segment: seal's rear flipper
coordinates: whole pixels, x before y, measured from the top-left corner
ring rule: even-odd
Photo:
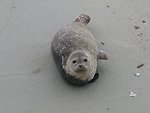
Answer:
[[[108,56],[106,54],[103,50],[100,50],[98,53],[98,59],[108,60]]]
[[[90,17],[89,16],[85,14],[81,14],[75,21],[76,22],[80,22],[86,25],[90,22]]]

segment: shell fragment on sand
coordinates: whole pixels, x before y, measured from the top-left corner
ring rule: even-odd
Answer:
[[[129,97],[134,97],[138,95],[136,93],[131,91],[129,95],[131,96]]]
[[[135,73],[134,75],[138,77],[140,76],[140,73]]]

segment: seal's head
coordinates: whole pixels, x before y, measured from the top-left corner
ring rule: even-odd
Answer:
[[[86,80],[90,81],[93,78],[96,71],[97,65],[97,61],[89,52],[82,50],[77,50],[79,51],[74,51],[69,57],[66,64],[65,68],[66,72],[67,73],[72,76],[73,76],[77,79],[85,81]]]

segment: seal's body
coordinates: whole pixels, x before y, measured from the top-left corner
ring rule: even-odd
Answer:
[[[93,36],[86,26],[89,22],[90,21],[90,17],[84,14],[82,14],[70,25],[69,25],[57,32],[53,40],[52,41],[51,46],[52,52],[54,56],[56,62],[60,68],[61,71],[64,78],[70,83],[77,85],[83,85],[92,81],[94,81],[98,78],[97,67],[97,63],[98,59],[107,59],[107,55],[102,51],[99,51],[97,46],[95,38]]]

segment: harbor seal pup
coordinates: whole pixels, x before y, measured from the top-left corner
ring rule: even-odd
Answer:
[[[97,63],[99,59],[102,59],[107,60],[108,58],[105,52],[101,50],[98,50],[98,49],[95,38],[94,37],[91,32],[87,29],[87,25],[90,21],[90,17],[88,15],[82,14],[73,22],[73,23],[65,27],[57,32],[52,41],[51,46],[52,53],[57,64],[59,68],[62,73],[62,76],[70,83],[76,85],[84,85],[88,83],[90,83],[98,79],[99,74],[97,72]]]

